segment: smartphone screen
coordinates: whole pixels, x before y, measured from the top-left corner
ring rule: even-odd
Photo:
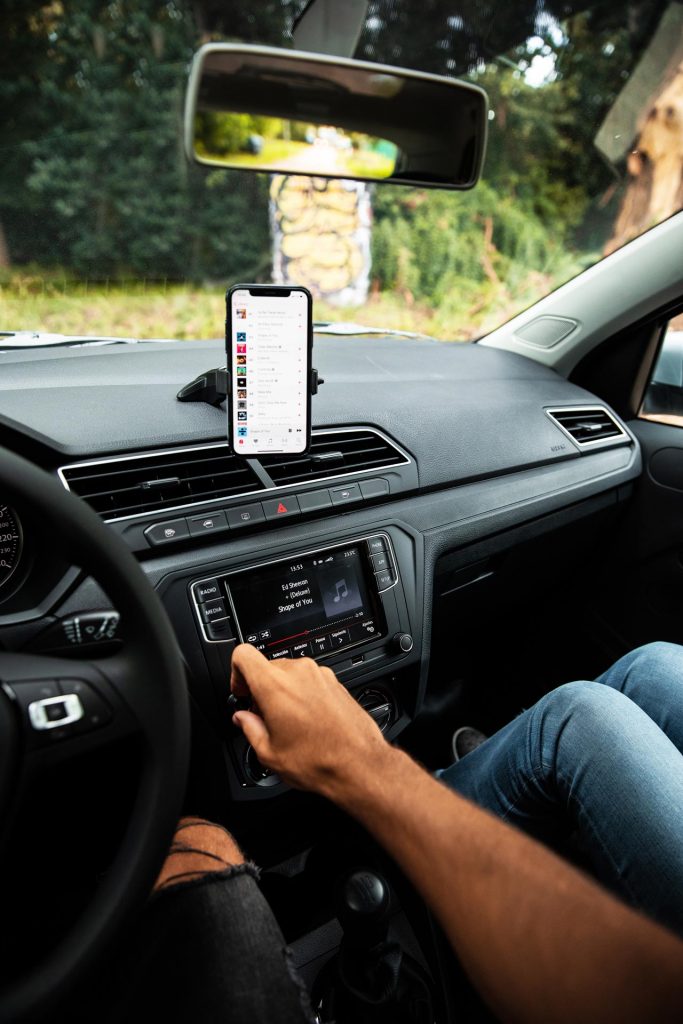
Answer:
[[[227,293],[226,343],[231,380],[231,399],[228,406],[229,433],[234,451],[246,455],[274,453],[302,453],[308,448],[310,437],[310,378],[312,331],[312,301],[309,293],[301,287],[236,286]]]

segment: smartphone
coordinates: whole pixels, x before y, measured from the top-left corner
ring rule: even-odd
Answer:
[[[227,362],[231,383],[227,404],[228,416],[228,437],[235,452],[247,456],[282,453],[297,454],[306,452],[310,445],[311,424],[312,312],[312,298],[308,290],[298,286],[235,285],[226,292],[226,340]]]

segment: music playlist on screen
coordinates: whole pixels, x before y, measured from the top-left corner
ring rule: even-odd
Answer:
[[[233,418],[232,429],[236,450],[247,453],[251,451],[296,452],[305,447],[307,404],[306,382],[308,331],[307,297],[303,292],[292,291],[289,296],[264,296],[239,290],[232,295],[232,359],[234,383],[239,401],[233,402]]]

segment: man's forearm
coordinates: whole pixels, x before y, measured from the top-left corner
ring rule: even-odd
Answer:
[[[403,753],[388,746],[377,757],[377,763],[358,765],[358,770],[330,782],[327,795],[363,823],[398,862],[431,907],[480,992],[503,1020],[573,1022],[579,1019],[598,1021],[679,1021],[683,1015],[683,943],[617,901],[543,847],[456,795],[431,777]]]

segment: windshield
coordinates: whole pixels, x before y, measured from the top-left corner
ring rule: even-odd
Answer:
[[[28,1],[6,11],[5,54],[0,81],[0,107],[4,113],[0,167],[0,330],[137,338],[208,338],[222,335],[225,287],[237,282],[292,282],[310,287],[316,321],[349,321],[462,342],[485,334],[615,249],[680,209],[683,201],[683,4],[614,0],[591,5],[517,0],[502,7],[477,2],[386,0],[371,1],[355,57],[467,78],[484,87],[490,99],[489,139],[483,179],[471,192],[453,192],[208,169],[188,164],[181,147],[182,104],[190,57],[201,41],[229,39],[292,47],[291,27],[304,2],[243,3],[72,0],[70,4]],[[244,154],[260,144],[253,131],[245,130]],[[330,147],[336,140],[321,136],[309,142]]]

